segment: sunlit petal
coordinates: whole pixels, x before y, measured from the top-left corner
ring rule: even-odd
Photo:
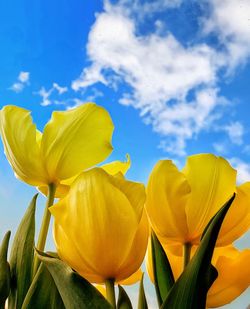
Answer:
[[[119,278],[119,274],[120,266],[124,264],[125,260],[129,253],[138,228],[138,220],[136,210],[138,206],[134,208],[128,197],[130,193],[127,187],[132,187],[131,192],[136,193],[132,184],[126,186],[123,182],[109,175],[100,168],[95,168],[81,174],[72,185],[68,195],[57,204],[50,208],[56,222],[61,225],[65,233],[80,253],[84,251],[84,260],[94,269],[98,277],[106,278]],[[136,184],[136,189],[144,191],[142,187]],[[136,265],[131,274],[138,268]],[[137,198],[133,199],[134,204]],[[136,201],[141,205],[141,201]],[[143,197],[145,201],[145,192]]]
[[[91,103],[86,103],[74,109],[60,112],[59,111],[53,112],[52,117],[45,127],[41,145],[41,150],[46,167],[52,181],[62,180],[67,179],[96,164],[104,160],[112,152],[112,147],[110,143],[114,126],[111,119],[107,111],[101,107]]]
[[[188,237],[188,233],[186,221],[185,207],[190,194],[190,187],[185,177],[170,160],[163,160],[158,162],[151,173],[147,187],[147,193],[146,210],[150,221],[154,230],[158,235],[166,237],[170,239],[183,242]]]
[[[131,162],[130,157],[128,154],[126,155],[127,161],[124,162],[120,161],[115,161],[102,165],[101,168],[105,170],[108,174],[113,175],[114,175],[120,172],[120,174],[121,172],[124,176],[128,170],[131,166]]]
[[[236,189],[236,171],[231,167],[227,161],[220,157],[217,157],[211,154],[200,154],[188,157],[186,165],[183,170],[183,171],[191,188],[191,193],[186,206],[186,212],[188,228],[192,242],[198,242],[201,235],[204,229],[210,220],[229,198],[232,196]]]
[[[36,185],[48,184],[48,177],[43,166],[40,154],[39,142],[40,134],[36,129],[36,127],[33,123],[29,111],[19,107],[13,106],[5,106],[0,113],[0,125],[1,135],[4,146],[5,154],[15,173],[16,177],[31,185],[38,186]]]
[[[249,182],[237,187],[237,193],[235,199],[228,212],[224,220],[216,245],[219,246],[224,246],[230,244],[244,234],[250,227],[250,182]]]
[[[245,250],[241,252],[231,246],[216,249],[214,259],[213,257],[213,262],[218,272],[218,277],[213,284],[208,293],[207,306],[210,307],[219,307],[231,302],[247,289],[250,285],[250,269],[249,265],[250,257],[250,249]]]

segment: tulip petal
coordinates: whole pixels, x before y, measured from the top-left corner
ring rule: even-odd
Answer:
[[[190,192],[190,187],[185,177],[170,160],[162,160],[157,163],[150,176],[147,188],[147,193],[146,210],[153,229],[158,236],[163,237],[167,237],[172,240],[184,242],[186,237],[188,236],[186,220],[185,208]]]
[[[128,154],[126,155],[127,161],[123,162],[119,161],[115,161],[102,165],[101,168],[105,170],[108,174],[113,175],[114,175],[120,172],[120,174],[121,172],[124,176],[128,170],[131,166],[131,162],[130,157]]]
[[[107,111],[103,108],[92,103],[86,103],[74,109],[66,111],[53,112],[52,117],[45,127],[41,145],[41,150],[46,167],[52,181],[54,182],[61,180],[67,179],[96,164],[102,161],[111,153],[112,149],[110,142],[112,137],[113,127],[112,121]]]
[[[84,258],[92,268],[96,269],[96,273],[103,278],[103,282],[107,279],[118,277],[117,271],[127,257],[138,227],[137,216],[126,195],[113,184],[112,177],[103,170],[99,168],[94,169],[84,172],[76,179],[72,186],[68,195],[58,203],[49,209],[55,218],[56,222],[61,225],[64,231],[74,244],[78,251],[84,253]],[[100,256],[103,261],[100,263]],[[80,267],[84,261],[81,261]],[[88,279],[83,273],[82,275]]]
[[[186,211],[190,242],[197,243],[204,229],[210,220],[216,213],[234,193],[236,189],[235,187],[236,181],[236,171],[231,167],[227,161],[220,157],[217,157],[211,154],[201,154],[188,157],[186,165],[183,170],[192,191],[188,200],[186,207]]]
[[[127,160],[126,162],[116,161],[111,162],[107,164],[101,166],[101,168],[105,170],[108,174],[112,175],[116,175],[118,173],[122,173],[124,176],[130,167],[131,163],[129,155],[127,155]],[[63,197],[69,192],[70,186],[75,180],[79,175],[79,174],[68,179],[61,181],[61,183],[57,185],[55,196],[57,198],[61,198]],[[47,196],[48,192],[48,187],[46,186],[42,186],[44,187],[40,187],[37,189],[43,193],[43,194]]]
[[[145,193],[145,189],[143,184],[126,180],[120,172],[113,177],[109,180],[113,182],[111,183],[120,190],[121,190],[128,200],[133,208],[134,211],[138,222],[138,224],[141,220],[143,210],[146,197]]]
[[[213,263],[218,271],[218,277],[210,289],[208,293],[207,303],[207,307],[211,308],[215,307],[219,307],[231,302],[242,293],[250,284],[250,270],[249,266],[250,256],[250,249],[245,250],[241,252],[237,250],[231,246],[227,247],[219,248],[215,250],[215,255],[213,259]]]
[[[131,284],[136,282],[141,279],[142,272],[139,268],[141,265],[145,256],[149,234],[149,230],[148,219],[144,210],[143,213],[131,247],[127,257],[126,258],[124,263],[122,264],[117,272],[120,275],[117,277],[117,281],[121,284]],[[123,279],[128,278],[124,281]],[[121,283],[119,281],[123,280]]]
[[[5,106],[0,113],[0,127],[2,139],[6,156],[15,173],[16,177],[31,185],[35,186],[48,184],[48,177],[42,164],[42,162],[40,154],[39,141],[40,132],[36,130],[36,127],[33,123],[29,111],[19,107],[13,106]]]
[[[55,198],[63,198],[68,192],[70,188],[70,186],[59,183],[56,187]],[[40,186],[36,188],[43,194],[43,195],[48,196],[48,191],[49,193],[48,186]]]
[[[84,258],[84,253],[82,256],[82,252],[79,252],[77,248],[64,231],[62,227],[55,221],[53,227],[53,235],[55,243],[59,257],[67,263],[73,269],[90,282],[103,282],[102,278],[97,275],[95,270],[87,262]],[[84,263],[82,262],[84,259]],[[81,267],[78,266],[81,265]]]
[[[124,280],[118,282],[117,284],[124,285],[131,285],[136,283],[141,280],[142,275],[143,273],[140,267],[139,269],[130,276]]]
[[[235,199],[226,216],[221,229],[216,245],[219,246],[224,246],[230,244],[241,236],[250,229],[250,182],[249,182],[237,187],[237,193]]]

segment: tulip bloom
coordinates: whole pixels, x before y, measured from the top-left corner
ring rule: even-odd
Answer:
[[[224,247],[215,248],[214,254],[212,259],[212,263],[216,268],[218,272],[218,276],[210,288],[207,295],[207,307],[210,308],[219,307],[227,304],[231,302],[235,299],[249,287],[250,283],[250,270],[249,266],[250,256],[250,249],[240,251],[231,246]],[[181,256],[182,248],[181,246],[175,248],[175,252],[180,255],[173,254],[173,249],[162,243],[172,268],[173,274],[176,280],[180,276],[183,270],[183,257]],[[154,281],[153,276],[151,250],[151,245],[149,241],[146,263],[148,273],[152,282]],[[192,256],[195,252],[197,247],[192,247]]]
[[[110,143],[113,130],[113,123],[107,111],[101,107],[91,103],[86,103],[74,109],[66,111],[59,111],[53,112],[51,119],[45,126],[43,134],[38,131],[33,123],[29,111],[19,107],[13,106],[5,106],[0,113],[0,130],[6,156],[15,173],[16,177],[29,184],[35,186],[46,186],[50,184],[58,185],[62,181],[66,180],[78,174],[83,170],[88,168],[104,160],[112,152],[112,147]]]
[[[50,208],[50,210],[55,219],[54,228],[54,238],[58,253],[62,260],[66,262],[76,271],[92,283],[103,283],[111,279],[118,282],[129,277],[138,270],[143,260],[146,251],[148,235],[148,226],[147,219],[143,211],[143,207],[145,200],[145,193],[143,185],[125,180],[122,175],[112,176],[100,168],[95,168],[81,173],[73,183],[68,194],[56,204]]]
[[[222,226],[217,242],[217,246],[224,246],[230,244],[248,230],[250,226],[250,182],[246,183],[236,188],[236,171],[231,167],[227,161],[220,157],[217,157],[211,154],[199,154],[188,157],[186,165],[180,172],[171,160],[163,160],[158,162],[154,168],[150,176],[147,188],[147,193],[146,210],[152,227],[158,237],[169,243],[176,244],[184,244],[188,243],[194,246],[198,244],[203,231],[210,220],[230,197],[236,192],[236,197],[228,212]]]

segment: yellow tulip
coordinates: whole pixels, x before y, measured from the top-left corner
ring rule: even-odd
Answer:
[[[113,123],[107,111],[101,107],[91,103],[86,103],[74,109],[66,111],[59,111],[53,112],[51,119],[45,126],[43,134],[37,130],[33,123],[29,111],[19,107],[13,106],[5,106],[0,112],[0,130],[6,156],[15,173],[16,177],[33,186],[46,186],[53,183],[57,185],[62,181],[66,180],[78,174],[83,170],[88,168],[102,161],[111,153],[112,149],[110,142],[113,130]]]
[[[112,176],[100,168],[95,168],[81,173],[73,183],[68,194],[56,204],[50,208],[50,210],[55,219],[54,228],[54,238],[59,256],[81,275],[93,283],[103,283],[110,279],[119,282],[129,277],[138,270],[143,260],[146,251],[148,234],[148,225],[146,216],[143,210],[145,199],[144,185],[125,180],[122,175]]]
[[[217,246],[224,246],[230,244],[248,230],[250,226],[250,182],[246,183],[236,188],[236,171],[231,167],[227,161],[220,157],[217,157],[211,154],[200,154],[188,157],[186,165],[180,172],[171,160],[166,160],[159,161],[154,168],[150,176],[147,188],[147,193],[146,210],[152,227],[157,235],[169,243],[177,244],[181,243],[198,244],[202,233],[204,229],[210,220],[229,198],[236,192],[236,197],[225,219],[217,242]]]
[[[215,248],[214,254],[212,259],[212,263],[216,268],[218,272],[218,276],[209,290],[207,296],[207,307],[210,308],[219,307],[231,302],[247,289],[250,284],[250,270],[249,266],[250,256],[250,249],[240,251],[231,246]],[[178,255],[173,254],[173,250],[163,243],[164,249],[170,262],[175,279],[178,279],[183,269],[183,258],[181,255],[182,249],[181,245],[175,248]],[[151,256],[151,245],[149,241],[146,261],[146,265],[149,276],[153,283],[152,259]],[[192,255],[194,254],[197,247],[192,247]]]

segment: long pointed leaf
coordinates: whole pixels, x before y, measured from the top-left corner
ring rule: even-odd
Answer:
[[[87,309],[91,308],[96,309],[111,309],[111,306],[97,289],[85,279],[75,272],[65,263],[57,258],[51,257],[44,253],[40,252],[38,253],[39,258],[44,264],[47,268],[53,278],[59,292],[62,298],[64,304],[67,309]]]
[[[161,306],[167,295],[174,283],[174,279],[171,267],[169,261],[165,252],[157,237],[153,231],[152,232],[151,236],[152,256],[153,270],[154,278],[154,283],[158,302],[159,306]]]
[[[8,309],[20,309],[22,305],[23,301],[31,283],[32,277],[32,270],[34,254],[34,248],[35,226],[35,218],[36,200],[38,195],[36,194],[33,198],[18,228],[14,239],[10,256],[11,282],[11,293],[9,297],[8,304]]]
[[[138,309],[148,309],[147,301],[146,298],[145,294],[143,281],[144,277],[144,275],[143,273],[140,283],[139,293],[138,304]]]
[[[118,301],[117,305],[117,309],[133,309],[132,306],[131,302],[125,290],[119,285],[118,287],[119,291]]]
[[[22,309],[46,308],[53,309],[66,309],[52,277],[46,267],[43,263],[41,263],[29,289],[24,301],[22,305]]]
[[[207,292],[217,276],[217,271],[211,264],[211,260],[218,235],[225,216],[235,197],[234,195],[218,212],[210,222],[206,228],[201,241],[200,245],[192,259],[169,293],[161,308],[164,309],[205,309],[206,303]]]

